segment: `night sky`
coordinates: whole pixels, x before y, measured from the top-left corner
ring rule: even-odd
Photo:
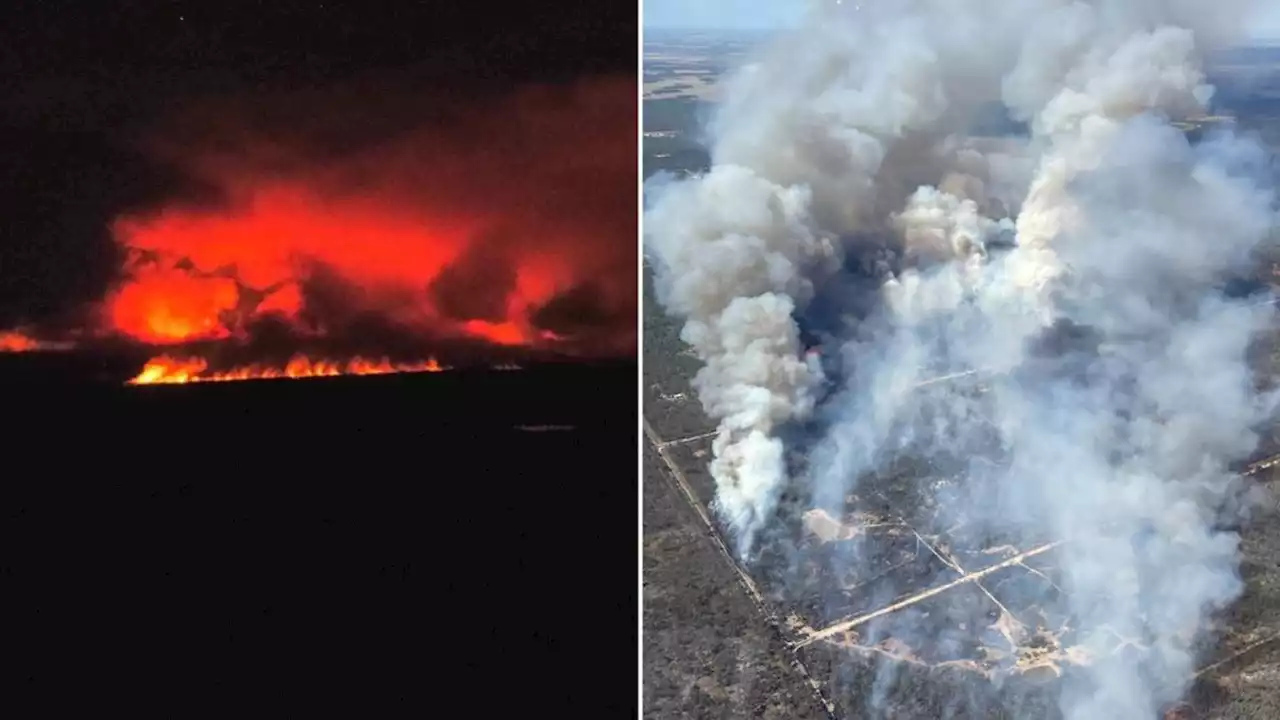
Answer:
[[[272,98],[336,87],[360,88],[362,104],[378,103],[388,120],[486,94],[499,95],[532,82],[563,82],[586,76],[636,73],[636,13],[633,4],[582,1],[499,4],[448,2],[298,2],[293,0],[201,2],[154,0],[150,2],[9,2],[0,14],[0,159],[0,328],[20,322],[49,322],[100,296],[120,266],[106,226],[113,216],[173,193],[181,181],[145,156],[139,146],[153,125],[211,98]]]

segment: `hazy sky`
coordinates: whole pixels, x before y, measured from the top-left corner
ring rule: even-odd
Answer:
[[[1254,37],[1276,39],[1280,40],[1280,5],[1270,2],[1271,7],[1260,11],[1255,21]]]
[[[747,29],[770,29],[793,23],[799,18],[808,0],[643,0],[644,26],[648,28],[673,28],[742,30]]]
[[[648,28],[684,28],[737,30],[774,28],[794,23],[800,16],[808,0],[644,0],[644,26]],[[1263,7],[1254,22],[1254,37],[1280,40],[1280,4],[1270,0],[1264,0],[1258,4]]]

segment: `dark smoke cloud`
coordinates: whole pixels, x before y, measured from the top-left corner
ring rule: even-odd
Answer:
[[[533,314],[532,320],[535,325],[560,335],[570,335],[615,326],[622,320],[616,312],[609,311],[604,291],[595,283],[587,283],[555,296]]]
[[[503,230],[492,230],[473,240],[460,258],[446,268],[431,284],[429,290],[437,305],[444,313],[458,320],[478,320],[501,322],[506,316],[509,295],[515,290],[518,277],[515,266],[504,254],[504,247],[513,241],[503,237]]]

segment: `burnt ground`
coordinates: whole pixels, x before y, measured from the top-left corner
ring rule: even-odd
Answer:
[[[154,707],[188,716],[222,704],[286,712],[429,716],[446,706],[452,712],[507,715],[545,707],[565,716],[626,717],[638,702],[630,631],[602,640],[598,626],[636,628],[634,534],[597,523],[596,509],[634,503],[637,366],[631,361],[405,375],[138,387],[86,382],[30,385],[19,375],[0,373],[6,423],[0,434],[5,463],[0,489],[0,578],[4,599],[6,669],[0,684],[35,697],[47,716],[67,700],[104,707]]]
[[[761,619],[761,610],[721,551],[699,512],[687,502],[677,479],[650,443],[644,449],[644,545],[643,562],[644,642],[643,700],[646,718],[768,718],[772,720],[826,717],[820,701],[797,667],[779,635]]]
[[[843,518],[813,518],[785,529],[802,543],[801,563],[793,557],[766,557],[746,574],[723,549],[721,531],[707,509],[715,494],[708,470],[713,423],[705,416],[688,382],[699,366],[678,338],[679,323],[664,316],[654,302],[646,302],[644,331],[645,473],[645,711],[647,717],[753,717],[776,711],[779,693],[790,702],[807,694],[810,702],[793,706],[791,717],[867,718],[866,702],[875,695],[899,718],[1055,717],[1057,689],[1071,678],[1071,666],[1059,658],[1070,649],[1069,632],[1035,601],[1054,594],[1054,550],[1039,543],[1017,548],[976,542],[964,529],[931,522],[936,510],[912,492],[930,468],[907,467],[862,488]],[[1243,528],[1241,572],[1248,586],[1244,595],[1221,619],[1220,637],[1207,649],[1185,711],[1198,718],[1280,718],[1280,522],[1265,514]],[[824,563],[842,552],[860,552],[882,570],[861,578],[841,577]],[[1249,481],[1280,493],[1280,467],[1258,467]],[[855,516],[867,530],[856,538],[845,535]],[[674,530],[672,503],[677,503],[687,519]],[[1267,437],[1263,451],[1273,450],[1274,438]]]

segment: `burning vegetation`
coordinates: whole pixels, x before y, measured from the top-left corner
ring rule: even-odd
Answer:
[[[0,331],[0,352],[6,353],[29,352],[46,350],[65,350],[72,348],[72,343],[65,341],[42,340],[27,332],[15,330],[9,331]]]
[[[22,333],[14,331],[8,332],[0,332],[0,351],[9,352],[21,352],[35,350],[40,348],[40,342]]]
[[[201,107],[149,138],[146,148],[190,185],[160,202],[119,214],[109,226],[121,259],[119,278],[91,311],[88,336],[152,347],[155,356],[132,382],[149,383],[440,370],[436,357],[452,347],[490,348],[508,363],[511,350],[573,356],[629,353],[635,342],[634,98],[629,82],[595,81],[567,87],[533,89],[499,102],[472,103],[466,107],[370,132],[357,111],[317,123],[306,102]],[[0,334],[0,351],[48,349],[39,332]]]
[[[445,369],[435,359],[414,363],[393,363],[387,358],[372,360],[358,357],[346,362],[313,361],[304,355],[296,355],[281,368],[254,365],[238,367],[228,371],[210,372],[208,363],[202,357],[176,358],[164,355],[148,362],[130,384],[181,384],[197,382],[211,382],[259,379],[329,377],[343,375],[378,375],[398,373],[438,372]]]

